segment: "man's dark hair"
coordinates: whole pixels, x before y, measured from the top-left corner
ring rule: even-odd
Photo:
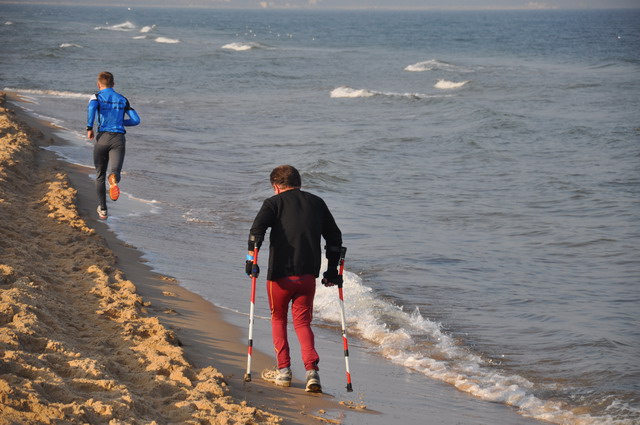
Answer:
[[[111,89],[114,85],[114,78],[112,73],[104,71],[105,72],[101,72],[98,76],[98,81],[103,85]]]
[[[301,178],[299,173],[297,169],[290,165],[282,165],[273,169],[270,175],[270,181],[272,185],[277,185],[282,188],[297,188],[301,187]]]

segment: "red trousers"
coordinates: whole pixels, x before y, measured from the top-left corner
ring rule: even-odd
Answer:
[[[272,335],[277,361],[278,368],[290,367],[291,363],[287,332],[288,313],[289,303],[292,303],[292,314],[294,327],[300,344],[302,359],[306,370],[318,370],[319,356],[315,349],[313,332],[310,325],[312,320],[313,303],[316,287],[316,278],[312,275],[304,275],[302,276],[292,276],[279,279],[275,281],[267,281],[267,291],[271,313]]]

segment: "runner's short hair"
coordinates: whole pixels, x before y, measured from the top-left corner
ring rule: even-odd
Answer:
[[[98,82],[99,82],[103,85],[110,88],[114,86],[114,79],[113,74],[109,72],[103,71],[98,76]]]
[[[300,174],[296,168],[290,165],[282,165],[273,169],[270,175],[270,181],[272,185],[277,185],[283,188],[298,188],[302,186]]]

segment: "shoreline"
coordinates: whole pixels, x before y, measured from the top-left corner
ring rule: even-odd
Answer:
[[[218,378],[224,390],[224,397],[232,397],[233,406],[226,409],[247,409],[259,417],[264,416],[266,423],[300,424],[341,423],[324,415],[335,415],[336,411],[343,414],[350,409],[341,405],[329,395],[315,395],[304,393],[302,382],[295,380],[291,388],[275,388],[259,379],[259,370],[271,365],[273,360],[265,354],[254,350],[252,362],[253,381],[249,383],[242,381],[246,365],[246,342],[242,341],[244,334],[243,330],[224,321],[220,313],[210,302],[180,286],[175,279],[155,273],[145,262],[141,252],[134,247],[120,241],[104,222],[98,221],[93,198],[94,186],[86,168],[67,163],[57,158],[54,153],[41,148],[45,146],[66,143],[53,134],[55,128],[10,105],[3,98],[0,107],[5,108],[10,112],[1,114],[11,116],[29,136],[28,149],[34,150],[34,167],[45,174],[51,174],[51,170],[55,170],[61,181],[68,180],[68,193],[77,192],[66,200],[76,205],[66,206],[71,209],[78,208],[74,223],[80,223],[101,240],[97,243],[105,248],[94,254],[107,262],[105,269],[110,271],[107,281],[113,280],[115,275],[129,286],[141,308],[142,317],[157,321],[158,328],[175,335],[176,342],[186,362],[185,368],[192,374],[203,370],[221,374]],[[7,100],[19,102],[19,97],[8,93]],[[246,423],[240,417],[228,423]],[[0,396],[0,411],[3,406],[2,402],[4,398]]]

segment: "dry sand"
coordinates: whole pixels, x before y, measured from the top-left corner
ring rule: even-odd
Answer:
[[[138,251],[116,239],[104,224],[96,220],[93,183],[86,177],[86,171],[56,160],[52,153],[38,147],[52,143],[60,143],[45,125],[19,112],[7,109],[4,94],[0,96],[0,424],[51,424],[74,423],[107,424],[303,424],[336,423],[345,408],[330,397],[305,394],[299,381],[290,389],[275,389],[259,380],[259,370],[274,361],[260,352],[254,355],[254,382],[244,383],[242,379],[246,350],[241,341],[242,332],[221,320],[215,308],[203,299],[179,286],[174,279],[153,273],[142,261]]]

